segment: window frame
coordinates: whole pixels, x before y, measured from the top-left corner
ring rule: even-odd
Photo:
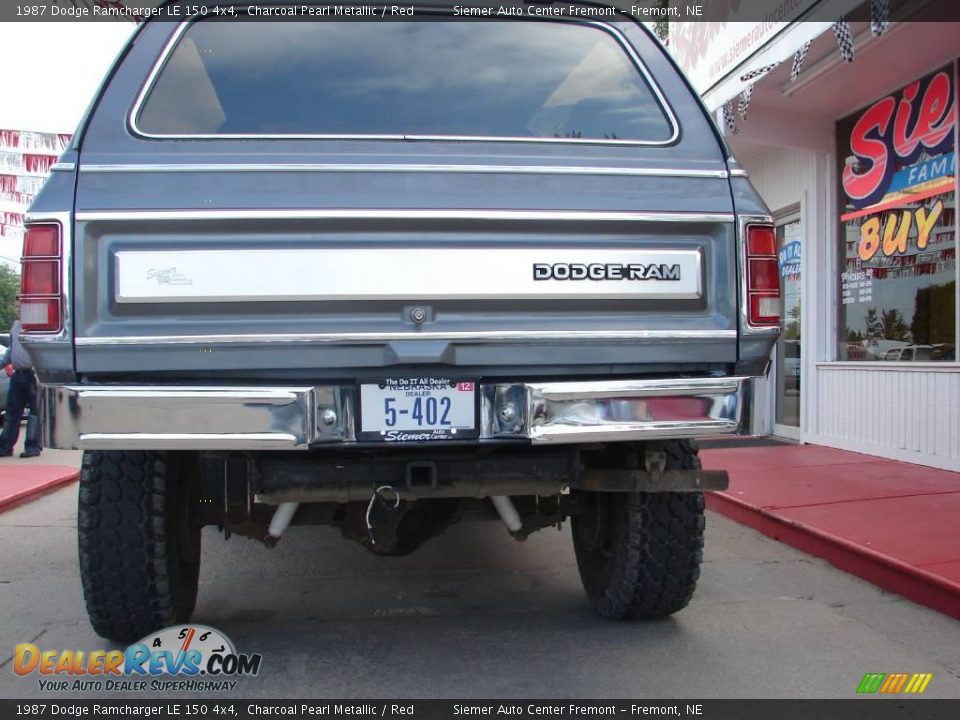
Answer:
[[[771,426],[775,436],[799,441],[804,430],[805,417],[804,408],[807,403],[802,390],[798,390],[798,421],[796,426],[777,421],[780,405],[780,387],[786,383],[786,341],[782,331],[771,351],[771,405],[770,410]],[[800,342],[796,345],[797,353],[797,376],[803,388],[810,381],[804,373],[802,354],[805,329],[802,320],[804,316],[802,304],[805,293],[804,280],[806,274],[803,260],[809,253],[806,246],[805,221],[802,201],[789,204],[772,213],[775,236],[777,230],[796,222],[800,222],[802,242],[801,273],[799,284],[799,291],[801,303]],[[782,275],[781,280],[781,327],[786,330],[785,316],[786,298],[783,287]]]
[[[834,306],[834,327],[830,343],[832,360],[816,362],[817,367],[842,368],[846,367],[878,372],[899,369],[913,371],[925,371],[956,372],[960,367],[960,357],[946,361],[924,360],[906,363],[884,359],[874,360],[840,360],[840,336],[846,329],[840,299],[841,275],[842,271],[839,264],[843,240],[841,228],[839,198],[841,180],[837,171],[840,148],[836,147],[830,155],[832,173],[829,192],[832,199],[829,208],[829,222],[833,229],[833,255],[837,263],[832,280],[835,295]],[[954,125],[953,137],[955,154],[960,152],[960,74],[960,56],[953,53],[947,65],[951,69],[954,86],[954,111],[957,115]],[[836,125],[855,113],[861,112],[882,98],[901,92],[905,87],[926,76],[922,74],[907,83],[894,86],[879,94],[872,100],[833,119],[834,137],[837,137]],[[955,308],[954,353],[960,344],[960,260],[955,260],[955,276],[957,291],[954,298]],[[954,202],[960,201],[960,173],[954,177]],[[960,248],[960,223],[954,221],[954,248]],[[942,66],[936,64],[928,73],[932,73]]]
[[[180,22],[174,32],[167,41],[139,90],[127,118],[128,129],[137,138],[153,140],[337,140],[491,142],[581,145],[653,147],[665,147],[677,144],[681,136],[681,128],[676,116],[661,89],[623,32],[614,23],[561,18],[514,18],[503,21],[509,22],[570,23],[597,28],[611,36],[626,54],[628,60],[643,77],[666,120],[669,130],[669,137],[662,140],[647,140],[496,136],[427,134],[293,133],[151,133],[139,127],[139,119],[144,106],[162,72],[178,46],[181,39],[194,22],[208,19],[209,16],[195,16]]]

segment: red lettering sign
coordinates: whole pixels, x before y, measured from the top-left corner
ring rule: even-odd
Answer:
[[[952,135],[956,120],[956,106],[950,71],[944,70],[906,87],[899,93],[900,97],[890,96],[881,99],[865,111],[856,122],[850,136],[850,150],[858,162],[845,165],[842,175],[843,190],[855,208],[864,208],[879,202],[886,194],[892,176],[896,169],[913,163],[923,151],[935,155],[948,150],[952,144]]]

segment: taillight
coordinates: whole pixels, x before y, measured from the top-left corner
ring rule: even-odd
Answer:
[[[752,225],[747,227],[746,248],[746,261],[747,315],[749,324],[753,326],[777,326],[780,322],[780,279],[776,247],[776,240],[773,227],[765,225]]]
[[[39,224],[27,226],[23,246],[20,306],[21,328],[26,332],[59,332],[62,328],[62,252],[61,229],[58,224]]]

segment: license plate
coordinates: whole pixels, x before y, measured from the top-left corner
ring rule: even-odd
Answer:
[[[360,431],[357,438],[364,441],[399,442],[470,439],[479,437],[478,422],[477,382],[472,381],[452,380],[448,378],[402,378],[360,383]]]

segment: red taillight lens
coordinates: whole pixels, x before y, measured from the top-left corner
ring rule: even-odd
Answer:
[[[22,264],[22,284],[25,296],[29,288],[29,294],[38,295],[59,295],[59,281],[60,271],[59,260],[29,260],[25,259]]]
[[[29,226],[24,237],[20,302],[20,316],[22,329],[26,332],[59,332],[62,328],[62,293],[61,288],[62,260],[61,227],[55,223]]]
[[[23,256],[28,257],[45,257],[60,258],[60,237],[59,226],[49,225],[38,225],[28,229],[24,237]]]
[[[747,228],[746,249],[746,278],[748,321],[751,326],[777,326],[780,322],[780,278],[776,250],[776,241],[773,226],[753,225]]]
[[[779,295],[780,285],[778,263],[776,258],[763,258],[755,259],[751,258],[748,261],[749,290],[753,291],[762,290],[776,291]]]
[[[748,235],[747,240],[749,256],[776,256],[776,242],[773,228],[769,226],[750,226],[748,229]]]

